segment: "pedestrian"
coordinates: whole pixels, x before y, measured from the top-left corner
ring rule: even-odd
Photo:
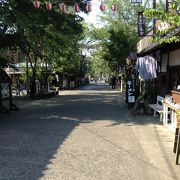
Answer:
[[[113,75],[111,79],[112,90],[113,89],[115,89],[116,83],[116,77]]]

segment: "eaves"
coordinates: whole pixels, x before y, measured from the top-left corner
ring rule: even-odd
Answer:
[[[152,52],[160,49],[166,46],[166,45],[170,45],[166,43],[164,43],[156,42],[151,44],[146,48],[144,49],[140,52],[137,54],[140,56],[146,55],[152,53]],[[173,31],[167,34],[164,38],[164,39],[170,37],[174,36],[175,35],[180,35],[180,27],[177,28]],[[174,44],[173,42],[172,44]]]

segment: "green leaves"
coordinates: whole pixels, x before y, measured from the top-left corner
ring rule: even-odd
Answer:
[[[137,19],[135,15],[136,12],[130,7],[129,6],[129,1],[127,0],[123,1],[119,0],[121,1],[115,1],[114,3],[118,6],[117,11],[112,13],[111,9],[110,11],[106,10],[101,18],[101,20],[104,25],[103,27],[99,28],[95,28],[90,27],[90,32],[87,33],[90,40],[92,40],[94,47],[93,55],[92,59],[92,67],[94,72],[100,72],[100,67],[103,69],[103,72],[108,72],[111,68],[110,72],[116,71],[120,67],[119,66],[123,67],[125,63],[126,59],[129,55],[130,51],[132,51],[136,49],[136,45],[138,41],[137,32]],[[107,1],[107,6],[111,6],[113,2],[114,1]],[[102,64],[106,65],[107,66],[103,66]],[[98,64],[101,64],[99,67]]]
[[[162,10],[155,9],[151,9],[145,10],[144,15],[149,18],[156,19],[158,23],[160,23],[159,22],[168,24],[169,25],[165,28],[161,28],[156,30],[156,37],[154,40],[154,42],[166,43],[179,42],[180,42],[179,36],[172,32],[174,32],[176,28],[180,27],[180,17],[178,14],[178,9],[180,5],[180,0],[177,0],[170,3],[169,10],[170,11],[166,12]],[[155,26],[158,27],[158,25]]]

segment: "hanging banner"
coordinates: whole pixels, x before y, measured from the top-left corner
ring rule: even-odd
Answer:
[[[143,12],[138,12],[138,35],[141,36],[145,36],[146,34],[145,21],[145,19],[143,15]]]

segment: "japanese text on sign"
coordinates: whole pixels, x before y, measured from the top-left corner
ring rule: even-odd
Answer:
[[[134,81],[132,80],[127,80],[127,97],[128,103],[134,103],[135,101],[135,92]]]
[[[145,36],[146,34],[145,23],[145,19],[143,15],[143,12],[138,12],[138,35],[141,36]]]

